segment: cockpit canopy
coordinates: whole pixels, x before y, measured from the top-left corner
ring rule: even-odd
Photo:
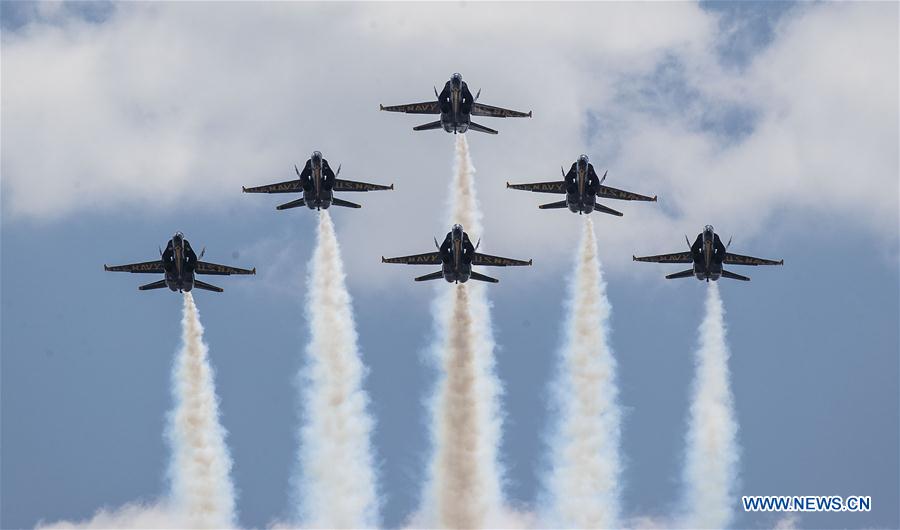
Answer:
[[[577,162],[577,167],[580,169],[586,169],[590,160],[586,154],[583,154],[578,157],[576,164]]]
[[[451,229],[452,235],[454,239],[462,239],[464,233],[463,228],[461,224],[454,224]]]
[[[322,158],[322,153],[318,151],[314,151],[311,156],[312,163],[317,166],[321,164]]]
[[[173,241],[176,245],[180,245],[184,238],[183,234],[179,231],[173,235]]]
[[[461,87],[462,81],[462,77],[460,73],[453,73],[450,79],[451,85],[452,88],[457,89]]]

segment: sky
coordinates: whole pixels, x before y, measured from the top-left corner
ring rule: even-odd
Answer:
[[[594,216],[612,311],[612,346],[619,366],[625,516],[663,518],[678,506],[689,393],[705,288],[695,280],[665,281],[669,266],[633,263],[629,256],[681,251],[705,224],[713,224],[738,253],[785,260],[785,267],[744,269],[753,281],[722,283],[741,451],[740,495],[872,495],[870,513],[803,514],[795,524],[809,528],[900,527],[900,403],[898,117],[898,9],[897,3],[606,3],[599,4],[39,3],[0,3],[0,192],[2,196],[0,316],[0,527],[31,527],[40,521],[89,519],[98,508],[156,499],[164,490],[168,453],[162,432],[171,403],[169,376],[180,333],[180,297],[168,291],[137,292],[138,277],[103,273],[102,264],[149,260],[177,229],[216,262],[258,268],[258,276],[223,278],[224,293],[196,294],[214,368],[243,527],[261,527],[288,514],[300,408],[295,380],[309,338],[302,302],[317,220],[309,210],[275,211],[276,197],[241,195],[239,187],[283,181],[317,149],[349,179],[395,184],[395,190],[362,195],[363,209],[332,211],[344,257],[367,378],[385,526],[401,526],[418,505],[429,451],[427,407],[438,374],[426,354],[433,337],[431,301],[444,285],[413,284],[411,268],[380,264],[379,256],[423,252],[445,231],[446,189],[453,170],[453,138],[442,131],[412,132],[424,118],[378,112],[378,106],[429,100],[433,88],[458,70],[484,103],[533,112],[533,119],[483,120],[500,135],[468,135],[486,234],[474,234],[491,253],[535,260],[530,269],[500,270],[490,290],[504,418],[502,449],[508,502],[533,509],[546,463],[548,380],[562,341],[564,296],[581,222],[566,210],[538,211],[539,196],[505,189],[505,181],[552,180],[582,152],[609,175],[606,184],[659,197],[659,203],[608,203],[626,216]],[[780,515],[737,513],[741,528],[771,528]]]

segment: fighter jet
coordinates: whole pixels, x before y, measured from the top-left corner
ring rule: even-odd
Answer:
[[[492,106],[476,102],[480,94],[480,89],[474,98],[459,73],[454,73],[439,95],[435,87],[434,91],[437,101],[430,101],[403,105],[389,106],[380,105],[380,110],[385,111],[419,114],[440,114],[440,120],[414,127],[413,130],[418,131],[443,128],[446,132],[463,133],[470,129],[491,134],[497,134],[499,132],[471,121],[471,116],[483,116],[503,118],[510,117],[532,117],[532,112],[520,112]]]
[[[736,254],[726,251],[731,241],[727,245],[723,244],[711,225],[707,225],[697,237],[693,245],[685,238],[690,248],[689,252],[676,253],[642,257],[633,257],[634,261],[666,263],[693,263],[693,268],[667,275],[666,279],[684,278],[694,276],[699,280],[716,281],[722,277],[750,282],[750,278],[725,270],[723,265],[783,265],[783,260],[772,260]]]
[[[317,210],[326,209],[332,205],[354,208],[362,208],[359,204],[335,198],[332,192],[362,192],[382,190],[393,190],[393,184],[388,186],[338,179],[341,168],[335,173],[319,151],[314,151],[305,166],[302,172],[294,165],[298,179],[279,183],[248,188],[242,187],[244,193],[303,193],[303,197],[277,206],[276,210],[283,210],[303,206]]]
[[[596,197],[622,200],[657,201],[657,196],[651,197],[602,185],[606,178],[607,172],[599,179],[587,155],[582,154],[571,167],[568,173],[564,172],[562,168],[563,180],[559,181],[522,184],[511,184],[507,181],[507,188],[544,193],[566,194],[566,200],[539,205],[540,209],[568,208],[573,213],[585,214],[597,211],[618,216],[623,216],[621,212],[611,209],[596,202]]]
[[[188,292],[195,288],[218,292],[223,292],[222,288],[203,282],[195,278],[195,274],[225,275],[240,274],[256,274],[256,269],[244,269],[200,261],[205,252],[205,248],[201,252],[199,258],[181,232],[176,232],[167,245],[165,251],[160,250],[161,260],[115,266],[104,265],[104,270],[109,271],[139,273],[161,273],[165,275],[164,279],[144,285],[139,286],[139,290],[148,290],[168,287],[171,291]]]
[[[392,258],[382,258],[382,263],[392,263],[422,265],[442,265],[442,270],[415,278],[415,281],[425,281],[443,278],[449,283],[464,283],[470,279],[494,283],[500,282],[497,279],[472,271],[472,265],[497,266],[532,266],[532,260],[525,261],[488,255],[476,252],[480,242],[473,246],[468,235],[460,224],[455,224],[445,238],[444,243],[439,245],[435,237],[435,245],[439,248],[437,252]]]

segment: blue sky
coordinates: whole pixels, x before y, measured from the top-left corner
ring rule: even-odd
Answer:
[[[275,4],[256,9],[240,4],[44,5],[2,3],[2,350],[1,527],[29,527],[40,521],[88,519],[97,509],[161,496],[168,457],[161,430],[170,404],[169,371],[179,340],[180,298],[168,292],[137,293],[138,277],[104,274],[101,264],[148,259],[178,229],[213,261],[258,267],[258,277],[223,279],[224,294],[199,293],[197,302],[213,361],[244,526],[262,526],[287,514],[300,408],[294,382],[308,335],[301,307],[316,218],[307,211],[276,212],[269,197],[241,196],[238,186],[290,179],[291,167],[317,148],[349,178],[396,183],[396,191],[362,196],[363,210],[333,212],[347,266],[374,417],[385,525],[398,526],[417,505],[428,447],[426,407],[437,374],[425,358],[432,333],[432,287],[411,283],[412,270],[380,265],[378,256],[426,249],[433,235],[441,234],[454,145],[446,134],[412,133],[415,118],[377,113],[377,104],[424,100],[452,71],[460,71],[488,104],[535,110],[533,120],[495,121],[499,137],[469,137],[490,252],[535,258],[533,269],[502,271],[492,290],[499,376],[505,388],[503,458],[508,471],[507,498],[518,506],[533,507],[544,461],[548,375],[561,340],[563,295],[581,223],[569,213],[537,211],[535,196],[505,191],[504,181],[548,179],[583,151],[610,173],[608,184],[660,196],[659,205],[623,205],[624,218],[595,218],[613,312],[612,343],[620,368],[626,516],[666,516],[679,499],[685,418],[704,289],[697,281],[666,282],[667,267],[631,263],[630,254],[677,251],[708,222],[733,239],[735,252],[785,259],[785,268],[747,271],[753,282],[722,284],[741,446],[741,494],[872,494],[873,512],[866,514],[803,514],[801,528],[898,527],[900,412],[898,320],[898,50],[897,4],[667,4],[487,5]],[[771,527],[777,516],[737,514],[738,527]]]

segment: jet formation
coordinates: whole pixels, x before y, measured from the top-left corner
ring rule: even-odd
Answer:
[[[104,271],[139,273],[164,274],[164,278],[160,280],[139,286],[138,290],[150,290],[168,287],[171,291],[188,292],[195,288],[216,292],[223,292],[222,288],[206,283],[196,278],[195,274],[216,275],[241,275],[256,274],[256,269],[245,269],[201,261],[200,260],[206,252],[202,249],[199,258],[181,232],[176,232],[167,245],[165,251],[160,249],[160,260],[114,266],[104,265]]]
[[[639,257],[632,256],[634,261],[665,263],[693,263],[693,267],[683,271],[667,275],[666,279],[684,278],[694,276],[699,280],[716,281],[721,277],[750,282],[750,278],[724,269],[723,265],[747,265],[751,266],[768,265],[783,265],[783,260],[774,260],[742,255],[728,252],[731,241],[727,244],[723,244],[711,225],[707,225],[691,246],[689,239],[685,236],[690,251],[685,252]]]
[[[334,193],[394,190],[394,186],[339,179],[341,165],[335,173],[320,151],[314,151],[301,171],[295,164],[296,179],[254,187],[242,187],[243,193],[299,193],[303,196],[275,207],[278,211],[304,206],[312,210],[328,209],[332,205],[350,208],[362,208],[359,204],[335,197]],[[587,155],[580,155],[567,172],[561,167],[562,180],[519,184],[506,183],[507,188],[527,191],[565,195],[564,200],[539,205],[540,209],[566,209],[579,214],[598,212],[619,216],[623,213],[596,202],[603,199],[656,202],[657,198],[603,185],[608,172],[599,177]],[[435,87],[436,100],[396,106],[379,105],[382,111],[440,115],[437,121],[414,127],[415,131],[439,129],[456,134],[471,130],[492,134],[497,131],[471,121],[472,116],[487,117],[532,117],[531,110],[527,113],[479,103],[480,90],[473,96],[460,73],[454,73],[439,94]],[[160,254],[160,260],[114,266],[103,265],[105,271],[164,274],[164,279],[139,286],[140,291],[168,287],[171,291],[188,292],[195,288],[218,292],[223,289],[196,279],[197,274],[222,275],[255,274],[256,269],[244,269],[201,261],[204,251],[198,257],[182,234],[177,231]],[[471,270],[473,266],[531,266],[532,262],[477,253],[478,243],[474,245],[461,225],[455,223],[441,245],[435,237],[436,252],[382,259],[386,263],[441,266],[441,270],[418,277],[414,281],[428,281],[442,278],[451,283],[465,283],[470,279],[493,283],[499,280]],[[633,257],[634,261],[693,264],[692,268],[668,275],[667,279],[695,276],[698,280],[715,281],[722,277],[746,281],[751,279],[724,269],[724,265],[783,265],[783,259],[778,261],[730,253],[709,224],[697,237],[692,246],[686,237],[690,251],[655,256]]]
[[[454,73],[446,83],[442,91],[438,93],[435,86],[434,91],[437,100],[418,103],[390,106],[380,105],[380,110],[384,111],[417,114],[425,114],[440,115],[440,119],[432,122],[414,127],[413,130],[418,131],[444,128],[445,132],[464,133],[469,129],[490,134],[499,134],[496,130],[489,128],[471,121],[471,116],[478,116],[504,118],[509,117],[532,117],[532,111],[526,113],[488,105],[476,102],[480,94],[480,90],[473,97],[460,73]]]
[[[332,205],[353,208],[362,208],[359,204],[333,197],[334,192],[363,192],[385,190],[393,190],[393,184],[388,186],[340,179],[337,178],[341,169],[340,164],[336,173],[331,169],[327,161],[319,151],[314,151],[306,163],[302,173],[295,164],[294,168],[298,178],[293,180],[250,188],[242,187],[243,193],[302,193],[304,197],[276,206],[277,211],[304,206],[316,210],[327,209]]]
[[[547,209],[568,208],[572,213],[587,214],[596,211],[622,217],[621,212],[597,203],[596,197],[623,200],[649,201],[656,202],[657,196],[651,197],[602,185],[607,176],[606,172],[599,178],[587,155],[582,154],[572,165],[568,173],[560,168],[563,175],[563,180],[557,181],[520,184],[511,184],[507,181],[507,188],[543,193],[566,194],[566,200],[539,205],[539,209]]]
[[[451,283],[466,283],[469,279],[492,283],[499,283],[497,279],[481,274],[472,270],[472,265],[485,266],[532,266],[532,259],[526,261],[483,254],[476,252],[481,240],[473,246],[468,235],[460,224],[455,224],[447,234],[443,243],[439,245],[435,237],[434,243],[439,251],[421,254],[390,258],[381,257],[383,263],[407,264],[416,265],[440,265],[442,270],[414,278],[416,282],[434,280],[442,278]]]

